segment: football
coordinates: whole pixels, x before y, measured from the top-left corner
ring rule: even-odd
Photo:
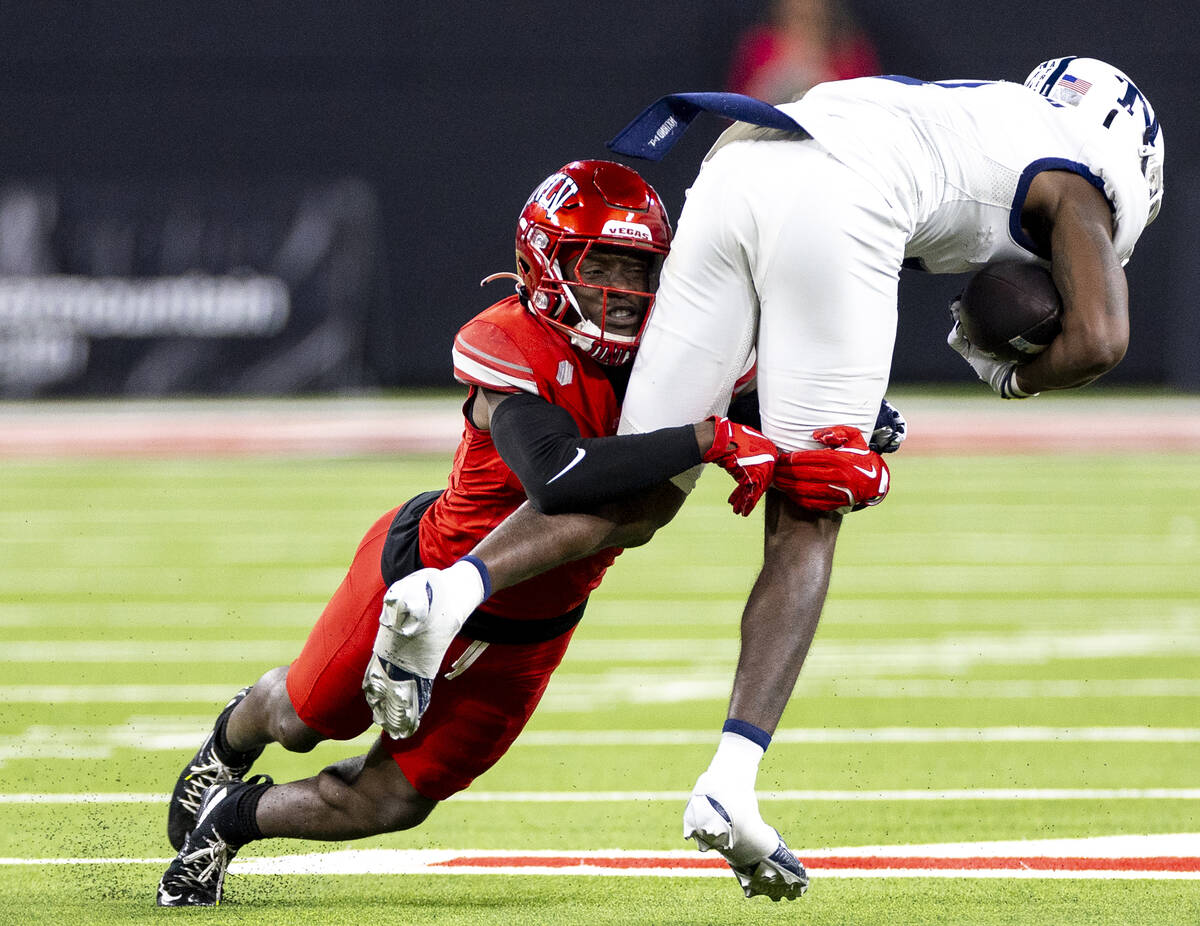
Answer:
[[[1000,360],[1026,362],[1045,350],[1061,330],[1061,299],[1049,271],[1035,264],[1017,261],[1003,261],[987,265],[972,277],[960,297],[959,318],[963,334],[974,347]]]

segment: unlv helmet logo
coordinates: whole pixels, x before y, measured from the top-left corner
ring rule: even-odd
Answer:
[[[562,205],[580,191],[577,183],[569,176],[560,172],[550,176],[536,189],[530,198],[529,202],[535,202],[544,209],[547,217],[552,218]]]
[[[601,232],[602,236],[607,236],[633,238],[649,242],[653,242],[653,236],[649,228],[645,225],[637,223],[607,220]]]

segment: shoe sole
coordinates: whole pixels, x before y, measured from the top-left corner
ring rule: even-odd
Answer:
[[[717,831],[702,825],[696,825],[684,836],[695,841],[700,852],[714,850],[721,853],[740,884],[746,897],[765,896],[776,902],[782,899],[792,900],[804,895],[809,883],[806,873],[802,875],[783,867],[769,857],[765,858],[751,866],[736,867],[724,854],[729,847],[732,831],[730,827],[722,827]],[[715,809],[728,822],[728,814],[710,797]]]

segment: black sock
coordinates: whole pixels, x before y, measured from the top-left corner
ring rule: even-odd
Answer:
[[[257,823],[256,815],[259,802],[272,783],[269,781],[242,786],[234,785],[240,789],[233,799],[221,803],[212,813],[212,826],[232,849],[238,849],[250,842],[264,838]]]
[[[214,726],[214,750],[218,758],[227,765],[236,766],[249,766],[262,752],[262,748],[252,749],[243,753],[234,749],[228,742],[226,735],[227,724],[232,711],[221,713]]]

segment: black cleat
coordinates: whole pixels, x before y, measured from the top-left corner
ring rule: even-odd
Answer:
[[[215,810],[224,803],[236,800],[237,794],[243,789],[270,782],[270,777],[258,775],[245,782],[237,781],[222,782],[214,785],[203,793],[194,827],[187,837],[183,846],[160,880],[157,891],[156,905],[166,907],[189,906],[217,906],[221,902],[225,877],[229,862],[235,857],[240,846],[229,845],[214,824]]]
[[[168,837],[174,850],[181,851],[188,835],[195,825],[202,797],[209,788],[219,783],[241,781],[263,750],[263,746],[245,754],[246,762],[230,766],[218,758],[215,749],[215,723],[214,730],[179,776],[169,803],[167,827]],[[227,717],[252,689],[247,687],[238,692],[225,707],[218,719],[217,724]]]

